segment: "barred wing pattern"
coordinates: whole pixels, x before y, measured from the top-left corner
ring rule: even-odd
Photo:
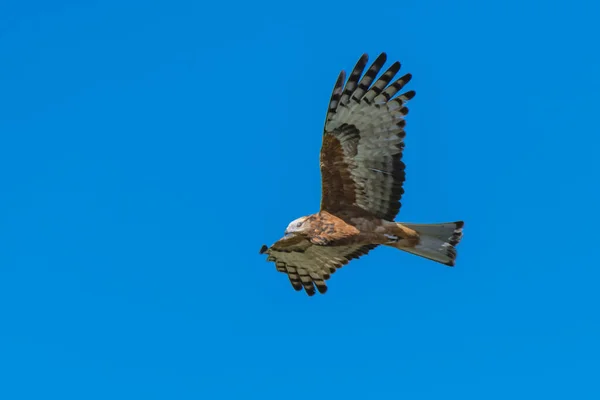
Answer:
[[[297,291],[304,289],[309,296],[314,296],[316,288],[320,293],[324,293],[328,290],[325,281],[340,268],[351,260],[365,255],[378,245],[371,245],[325,246],[311,245],[307,240],[306,247],[298,246],[293,250],[288,247],[278,248],[277,243],[264,252],[268,253],[267,261],[275,261],[276,269],[280,272],[287,274],[293,288]]]
[[[401,159],[404,146],[404,117],[408,114],[407,102],[415,96],[415,91],[409,91],[395,96],[411,78],[411,74],[407,74],[392,82],[394,77],[400,69],[400,62],[395,62],[375,81],[376,77],[386,61],[386,54],[382,52],[361,78],[368,61],[368,55],[364,54],[357,63],[344,86],[345,72],[341,72],[336,83],[331,97],[327,114],[321,151],[322,194],[321,209],[334,213],[358,208],[379,218],[392,221],[400,209],[400,199],[404,192],[402,187],[405,179],[405,166]]]

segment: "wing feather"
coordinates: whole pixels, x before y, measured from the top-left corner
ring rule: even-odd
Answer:
[[[397,95],[411,79],[412,74],[406,74],[394,81],[394,77],[399,71],[401,66],[399,62],[395,62],[376,80],[374,80],[386,61],[386,55],[382,52],[359,81],[360,75],[364,70],[368,61],[366,53],[360,58],[344,87],[338,77],[327,114],[321,151],[322,194],[321,209],[334,213],[341,213],[358,208],[367,213],[386,220],[393,220],[400,209],[405,177],[405,165],[401,160],[404,147],[406,103],[415,96],[414,90]]]
[[[361,257],[378,245],[321,246],[311,244],[307,241],[307,247],[300,246],[294,251],[287,251],[287,249],[278,249],[277,243],[270,247],[266,252],[268,254],[267,261],[274,261],[276,266],[277,271],[287,274],[289,280],[293,288],[297,291],[304,289],[308,296],[313,296],[317,291],[323,294],[328,290],[326,282],[336,270],[347,264],[353,259]]]
[[[339,75],[333,90],[330,100],[328,110],[328,115],[335,115],[344,87],[345,75],[345,71],[342,70]]]
[[[383,74],[367,92],[362,99],[368,103],[372,101],[377,96],[382,93],[392,79],[400,69],[400,63],[396,61],[395,63],[391,65],[387,71]]]
[[[387,55],[385,53],[381,53],[373,63],[363,77],[359,83],[357,88],[351,97],[356,101],[360,101],[365,93],[369,90],[370,86],[385,63],[387,59]],[[367,56],[365,54],[363,57]]]
[[[350,97],[352,95],[359,84],[359,80],[367,64],[368,60],[368,54],[363,54],[355,66],[349,77],[348,81],[345,86],[340,102],[341,105],[347,104]]]

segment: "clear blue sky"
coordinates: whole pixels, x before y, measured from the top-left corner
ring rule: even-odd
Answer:
[[[266,2],[237,2],[206,5],[196,1],[7,1],[0,6],[0,399],[401,399],[600,398],[600,345],[598,227],[600,55],[598,51],[600,3],[592,1],[530,1]],[[415,222],[467,221],[454,270],[389,248],[378,249],[332,276],[327,295],[310,297],[292,290],[287,278],[257,253],[261,245],[278,239],[291,219],[318,211],[320,197],[319,146],[328,99],[339,70],[350,70],[363,51],[374,57],[383,50],[414,76],[406,143],[407,183],[399,220]]]

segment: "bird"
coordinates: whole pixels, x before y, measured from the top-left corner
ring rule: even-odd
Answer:
[[[405,165],[402,160],[404,148],[406,117],[408,113],[407,103],[416,96],[415,90],[401,92],[413,76],[409,73],[395,79],[401,67],[400,61],[394,62],[377,78],[387,60],[386,52],[382,52],[364,73],[369,61],[368,53],[362,54],[347,79],[344,69],[340,72],[333,89],[326,114],[320,153],[321,199],[319,212],[296,219],[287,226],[283,237],[270,246],[263,245],[258,253],[267,255],[267,261],[275,263],[276,270],[287,275],[294,290],[305,291],[308,296],[313,296],[317,291],[323,295],[328,289],[326,282],[338,269],[381,245],[398,249],[449,266],[454,267],[457,255],[456,246],[462,240],[464,221],[427,224],[401,223],[394,221],[400,209],[405,179]]]

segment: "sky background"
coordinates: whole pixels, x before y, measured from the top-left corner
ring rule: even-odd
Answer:
[[[600,143],[597,118],[600,104],[599,1],[498,1],[300,2],[96,1],[51,1],[4,0],[0,4],[0,393],[2,399],[393,399],[600,398],[600,264],[598,257]],[[415,77],[408,88],[418,91],[408,117],[405,159],[408,173],[399,221],[427,222],[465,219],[465,234],[454,269],[388,248],[379,248],[331,277],[328,294],[309,297],[293,290],[286,277],[257,253],[261,245],[279,239],[290,220],[318,211],[320,196],[319,148],[328,99],[340,69],[350,70],[364,51],[374,57],[383,50]]]

